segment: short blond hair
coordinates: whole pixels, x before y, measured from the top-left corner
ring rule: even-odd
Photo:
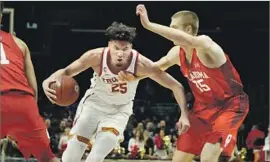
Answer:
[[[185,11],[180,11],[175,13],[171,18],[174,19],[176,19],[180,17],[183,18],[183,24],[186,25],[191,25],[192,29],[194,35],[197,35],[199,28],[199,19],[196,13],[192,11],[184,10]]]

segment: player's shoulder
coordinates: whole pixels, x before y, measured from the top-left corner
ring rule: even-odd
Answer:
[[[89,56],[97,58],[101,58],[106,48],[107,47],[101,47],[97,48],[88,50],[85,54]]]
[[[95,54],[102,54],[106,48],[107,47],[97,47],[99,48],[92,49],[87,52],[89,52]]]
[[[214,51],[216,51],[215,49],[221,49],[221,48],[210,36],[206,35],[201,35],[197,36],[197,44],[198,42],[199,46],[197,46],[197,48],[205,50],[214,49]]]
[[[102,59],[103,55],[103,53],[102,55],[103,51],[107,48],[103,47],[98,47],[100,48],[91,49],[82,54],[82,56],[78,59],[82,62],[87,65],[90,64],[93,66],[98,66],[100,63]]]
[[[146,57],[141,53],[136,50],[133,51],[136,51],[138,55],[136,63],[137,65],[136,64],[137,68],[137,72],[145,71],[147,69],[153,66],[154,66],[154,62],[149,59]]]
[[[211,43],[213,42],[212,38],[210,36],[206,35],[199,35],[198,37],[197,35],[197,39],[199,42],[203,42],[204,44]]]
[[[137,63],[141,63],[145,60],[147,59],[142,53],[135,49],[130,50],[132,51],[132,53],[137,55],[138,56],[137,59]]]
[[[167,54],[167,55],[171,56],[174,55],[178,55],[180,51],[180,48],[182,48],[178,45],[176,45],[172,47]]]
[[[201,39],[207,40],[211,40],[211,37],[207,35],[203,34],[204,35],[198,35],[197,37]]]

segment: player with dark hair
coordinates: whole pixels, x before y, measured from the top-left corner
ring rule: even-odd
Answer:
[[[1,66],[0,70],[1,80],[1,84],[0,88],[1,94],[1,104],[0,108],[1,120],[1,138],[8,135],[15,139],[18,143],[18,147],[26,159],[33,155],[41,162],[57,162],[59,161],[51,151],[49,138],[43,118],[39,114],[37,103],[38,93],[36,79],[34,70],[29,50],[26,44],[20,39],[12,35],[1,30],[0,33],[1,40],[0,44],[1,48],[0,55]],[[3,2],[1,2],[1,19],[2,21]]]
[[[91,67],[95,71],[91,80],[91,85],[80,102],[76,114],[74,121],[74,125],[71,131],[71,137],[67,144],[67,148],[63,154],[62,158],[63,162],[79,162],[85,151],[91,138],[95,139],[90,153],[85,162],[101,162],[114,148],[123,136],[123,132],[131,114],[132,114],[133,102],[136,92],[138,81],[128,82],[120,82],[118,79],[118,73],[122,70],[138,76],[147,76],[161,85],[172,90],[179,105],[184,110],[186,106],[186,101],[183,86],[168,74],[154,66],[153,62],[141,55],[131,47],[136,35],[136,30],[121,23],[114,22],[105,32],[109,39],[108,46],[90,50],[86,52],[78,59],[65,68],[59,70],[54,73],[47,79],[43,83],[43,88],[48,98],[54,103],[55,91],[49,88],[49,84],[61,76],[76,76],[81,72]]]
[[[187,130],[190,124],[191,126],[185,134],[181,129],[177,144],[177,151],[175,151],[173,158],[173,162],[191,162],[195,155],[201,155],[201,162],[217,162],[221,154],[222,160],[228,161],[236,143],[238,130],[245,118],[249,110],[249,100],[247,95],[243,90],[243,85],[239,75],[228,57],[219,45],[212,40],[209,36],[203,35],[197,36],[199,27],[199,19],[195,12],[189,11],[180,11],[174,14],[171,18],[171,23],[169,27],[154,23],[149,21],[146,9],[144,5],[137,5],[136,14],[140,16],[140,20],[143,27],[168,39],[174,42],[175,46],[168,52],[168,54],[155,63],[161,70],[165,70],[174,65],[179,65],[183,74],[188,80],[191,89],[195,98],[195,102],[191,111],[187,113],[187,110],[181,112],[181,116],[179,120],[179,125],[182,130]],[[132,75],[120,71],[119,76],[120,80],[132,80]],[[144,77],[137,77],[139,79]]]

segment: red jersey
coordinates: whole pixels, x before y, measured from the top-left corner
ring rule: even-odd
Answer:
[[[12,35],[3,31],[0,31],[0,49],[1,49],[0,53],[1,69],[0,67],[1,82],[0,91],[2,92],[12,90],[18,90],[30,93],[30,94],[34,95],[33,89],[30,87],[27,79],[25,73],[24,68],[25,66],[24,55],[23,53],[16,43]]]
[[[232,64],[228,56],[226,55],[227,60],[225,64],[218,68],[209,68],[202,64],[198,57],[195,49],[193,50],[192,59],[190,64],[188,64],[185,55],[185,51],[180,47],[179,57],[180,55],[181,70],[183,74],[188,80],[188,82],[195,98],[195,102],[204,104],[209,105],[217,105],[221,104],[226,100],[243,92],[243,86],[240,77],[238,73]]]
[[[246,144],[248,148],[248,149],[252,149],[254,146],[254,142],[258,139],[264,139],[265,135],[264,132],[261,131],[257,129],[253,130],[251,130],[248,134],[247,138],[246,139]]]

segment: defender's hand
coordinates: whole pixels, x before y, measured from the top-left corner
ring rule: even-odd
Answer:
[[[118,73],[118,77],[120,81],[125,81],[130,82],[136,80],[136,77],[132,74],[128,72],[121,71]]]
[[[147,29],[150,25],[151,23],[149,20],[148,16],[147,11],[144,5],[141,4],[137,6],[136,9],[136,13],[139,17],[140,15],[140,19],[142,26],[143,24],[143,27]]]
[[[51,103],[55,104],[54,98],[55,100],[56,98],[56,91],[50,88],[49,85],[57,80],[51,79],[46,79],[45,81],[44,79],[42,86],[45,94],[50,101]]]
[[[178,132],[179,134],[183,134],[187,132],[190,127],[190,122],[188,116],[185,114],[181,114],[181,117],[179,118],[178,125]]]

